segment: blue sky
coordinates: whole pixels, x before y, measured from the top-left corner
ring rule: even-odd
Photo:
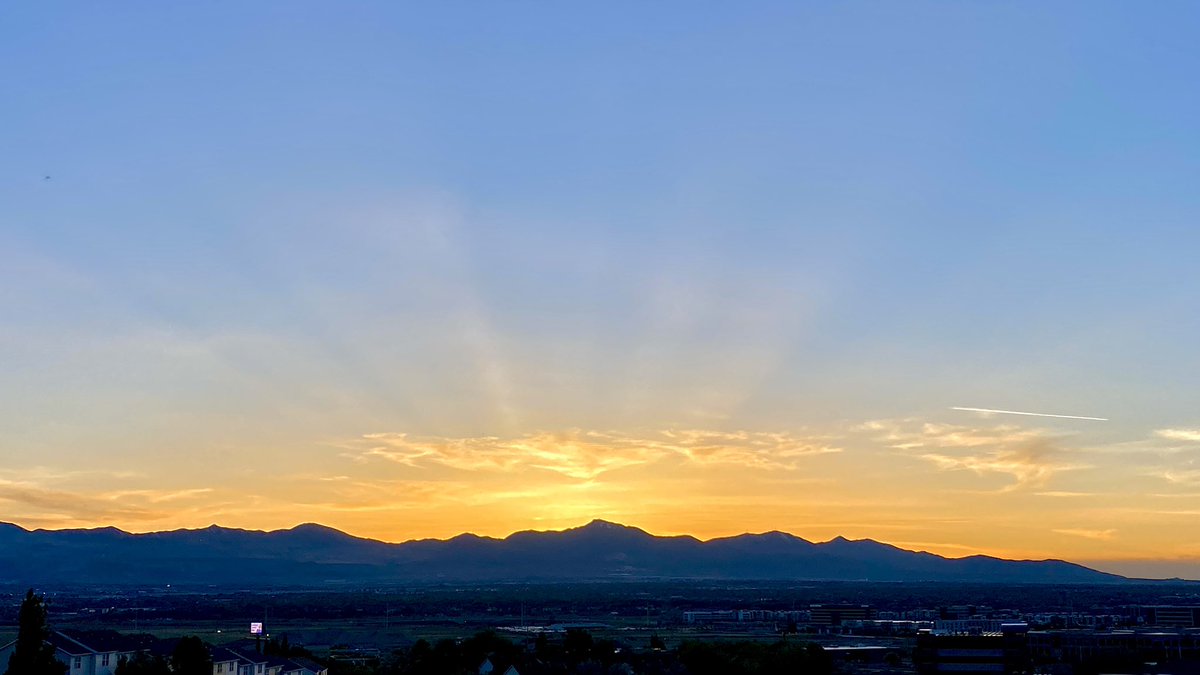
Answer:
[[[380,471],[347,448],[376,433],[435,439],[524,438],[589,429],[647,443],[662,430],[798,434],[839,444],[841,466],[821,468],[838,489],[865,466],[903,467],[932,493],[969,489],[992,470],[915,458],[879,439],[853,440],[864,423],[940,424],[1046,435],[1064,454],[1096,452],[1088,461],[1060,460],[1037,488],[1131,504],[1172,489],[1170,513],[1200,509],[1200,447],[1142,447],[1200,426],[1197,297],[1199,119],[1197,9],[1189,3],[638,3],[230,3],[6,4],[0,21],[0,451],[11,468],[0,484],[15,520],[45,526],[117,522],[133,529],[226,522],[274,527],[296,513],[391,538],[469,530],[477,514],[458,501],[419,517],[398,506],[358,521],[340,493],[298,507],[285,496],[326,487],[255,483],[267,467],[297,466],[297,474],[362,478]],[[988,541],[962,541],[930,524],[921,541],[992,551],[1130,558],[1158,555],[1143,527],[1071,505],[1054,529],[1105,534],[1058,546],[1033,518]],[[617,517],[674,531],[812,527],[825,513],[815,506],[748,513],[729,506],[725,520],[698,523],[664,505],[647,504]],[[498,531],[614,513],[611,495],[563,515],[527,499],[484,527]],[[1012,420],[947,411],[956,405],[1109,417],[1105,424]],[[445,464],[436,471],[399,462],[395,480],[485,484],[498,476]],[[539,483],[538,465],[514,460],[503,480]],[[1045,509],[1013,489],[994,508]],[[746,495],[765,490],[752,465],[738,483]],[[259,495],[253,504],[217,497],[222,490]],[[1132,470],[1148,483],[1111,491]],[[698,477],[699,495],[714,494],[714,478]],[[860,535],[897,539],[864,523]],[[1085,486],[1054,490],[1065,475]],[[639,479],[614,475],[614,489]]]

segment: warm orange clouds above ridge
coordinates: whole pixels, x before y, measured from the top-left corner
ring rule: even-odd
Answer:
[[[1178,469],[1179,458],[1196,450],[1192,429],[1161,429],[1137,441],[1094,446],[1074,432],[1005,423],[983,417],[974,424],[896,419],[787,432],[668,429],[635,433],[574,429],[506,437],[441,437],[377,431],[321,447],[321,460],[305,459],[322,470],[293,470],[279,453],[263,452],[270,462],[200,467],[166,481],[129,469],[59,471],[43,468],[0,470],[0,497],[9,519],[27,527],[83,527],[113,525],[135,532],[217,524],[268,530],[313,520],[359,535],[391,541],[454,535],[464,531],[500,537],[520,529],[562,529],[599,517],[636,526],[657,534],[690,534],[703,538],[779,529],[816,541],[834,537],[869,538],[952,556],[980,553],[1023,558],[1056,557],[1082,561],[1147,559],[1146,551],[1156,551],[1160,560],[1200,558],[1196,545],[1176,536],[1200,514],[1200,484],[1195,471]]]

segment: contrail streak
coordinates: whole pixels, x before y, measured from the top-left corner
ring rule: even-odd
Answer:
[[[951,407],[950,410],[988,413],[1005,414],[1029,416],[1099,421],[1109,421],[1109,418],[1070,415],[1050,414],[1042,413],[992,409],[965,407]]]

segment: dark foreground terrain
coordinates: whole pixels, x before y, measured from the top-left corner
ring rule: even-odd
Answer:
[[[603,583],[525,583],[362,587],[335,591],[299,588],[131,587],[44,586],[52,627],[62,630],[108,630],[168,638],[194,634],[213,646],[247,639],[250,622],[265,622],[268,642],[286,637],[289,648],[331,666],[331,674],[371,675],[478,672],[474,660],[489,653],[500,675],[512,664],[519,673],[630,673],[917,672],[934,651],[918,648],[919,636],[933,631],[982,636],[1017,624],[1029,631],[1020,659],[1054,673],[1144,672],[1143,635],[1170,641],[1169,660],[1152,648],[1157,673],[1166,673],[1163,663],[1185,664],[1200,656],[1189,648],[1200,640],[1200,584],[1165,582],[1058,586],[1038,584],[792,582],[611,582]],[[1113,642],[1111,636],[1129,634],[1129,644],[1099,658],[1085,650],[1062,649],[1063,640]],[[10,587],[2,594],[3,616],[13,623],[25,589]],[[0,638],[10,639],[16,631],[15,623],[0,626]]]

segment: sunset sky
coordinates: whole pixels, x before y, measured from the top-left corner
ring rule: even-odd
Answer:
[[[826,3],[231,2],[7,3],[0,5],[0,519],[34,529],[114,525],[135,532],[217,524],[268,530],[313,521],[386,541],[570,527],[601,517],[661,533],[708,537],[780,529],[813,540],[866,537],[939,553],[1065,558],[1135,575],[1200,575],[1200,4],[1180,2]],[[969,412],[955,406],[1107,418],[1091,420]]]

